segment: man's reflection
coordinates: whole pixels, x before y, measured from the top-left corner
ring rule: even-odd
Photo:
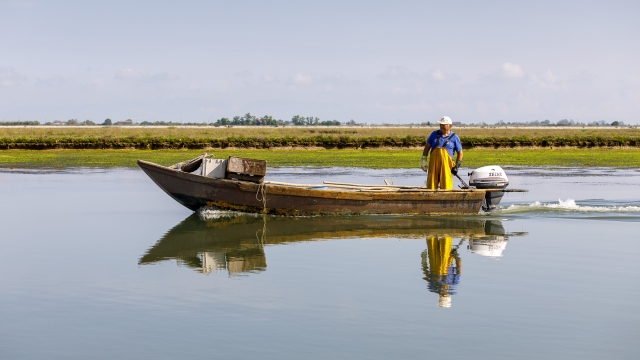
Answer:
[[[456,289],[460,282],[462,271],[462,263],[458,251],[463,242],[468,241],[467,248],[474,254],[486,257],[497,258],[502,256],[507,244],[509,236],[525,236],[526,232],[506,233],[501,221],[495,220],[487,220],[478,222],[480,227],[474,227],[471,232],[469,226],[461,227],[452,227],[442,230],[443,234],[431,234],[426,236],[427,249],[422,254],[422,269],[425,275],[423,279],[428,282],[428,290],[439,295],[439,307],[451,308],[451,296],[456,294]],[[454,238],[459,238],[458,243],[454,245]]]
[[[452,236],[432,236],[427,238],[427,250],[422,252],[422,268],[425,275],[424,280],[428,281],[428,287],[429,291],[439,294],[439,306],[446,308],[451,307],[451,295],[456,294],[456,288],[459,283],[462,272],[462,262],[458,254],[458,248],[461,242],[454,247]]]

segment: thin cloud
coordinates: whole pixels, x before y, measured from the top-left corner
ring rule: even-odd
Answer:
[[[382,75],[383,78],[393,79],[412,78],[419,78],[420,76],[419,74],[406,68],[406,67],[400,65],[398,66],[388,66],[384,73]]]
[[[13,67],[7,66],[0,66],[0,86],[11,87],[17,85],[21,83],[27,79],[25,75],[17,72]]]
[[[551,82],[556,82],[557,80],[556,76],[549,70],[548,70],[543,76],[546,81]]]
[[[437,69],[431,73],[431,77],[435,80],[438,81],[442,81],[447,79],[447,77],[445,73],[439,69]]]
[[[320,82],[337,86],[349,86],[356,85],[359,83],[358,82],[342,74],[338,73],[335,74],[330,76],[326,76],[322,77],[319,81]]]
[[[509,62],[507,62],[502,65],[503,75],[504,76],[508,78],[520,78],[524,77],[525,73],[519,65]]]
[[[305,75],[301,73],[296,73],[291,80],[292,83],[298,85],[305,85],[312,84],[313,80],[311,76]]]

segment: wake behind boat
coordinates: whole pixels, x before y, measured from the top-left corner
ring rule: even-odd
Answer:
[[[205,206],[222,210],[297,216],[302,215],[404,214],[477,214],[488,200],[495,207],[497,203],[492,193],[500,194],[499,199],[505,191],[526,191],[500,188],[486,188],[482,189],[471,187],[465,189],[443,190],[430,190],[420,186],[375,185],[326,182],[322,184],[297,184],[263,180],[266,173],[266,161],[233,157],[226,159],[213,159],[206,155],[167,167],[138,159],[138,164],[147,175],[166,193],[181,204],[194,211]],[[200,174],[191,173],[200,169]]]

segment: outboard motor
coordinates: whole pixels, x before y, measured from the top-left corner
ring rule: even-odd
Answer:
[[[509,182],[505,172],[500,166],[493,165],[491,166],[487,166],[476,169],[469,173],[470,177],[470,181],[469,185],[479,189],[487,189],[504,190],[508,186]],[[496,208],[504,195],[504,191],[490,191],[486,192],[484,203],[482,207],[483,211],[490,211]]]

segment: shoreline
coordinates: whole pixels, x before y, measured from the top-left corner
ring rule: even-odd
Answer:
[[[117,151],[121,150],[136,151],[255,151],[259,150],[306,151],[329,151],[333,150],[337,151],[346,150],[370,151],[381,150],[406,151],[413,151],[422,150],[424,146],[345,146],[341,147],[335,146],[293,146],[247,147],[239,146],[217,147],[160,147],[156,148],[129,146],[95,147],[65,146],[61,143],[56,146],[32,146],[0,148],[0,153],[7,151],[59,151],[63,150],[84,151]],[[463,150],[515,150],[526,149],[530,150],[577,149],[591,150],[612,149],[640,149],[640,144],[636,146],[631,145],[613,146],[604,145],[600,146],[552,145],[547,146],[525,145],[508,146],[504,145],[489,145],[463,146]]]
[[[92,168],[137,167],[137,160],[141,159],[164,165],[169,165],[195,157],[206,151],[218,159],[234,156],[268,160],[269,166],[338,166],[336,167],[419,169],[422,151],[421,147],[397,149],[346,149],[338,150],[316,149],[263,149],[151,150],[114,149],[104,150],[75,150],[65,149],[43,150],[0,150],[0,168],[64,168],[83,167]],[[640,167],[640,148],[635,147],[590,149],[586,148],[567,148],[465,149],[463,163],[463,167],[472,168],[489,165],[512,166],[562,166],[585,167]]]

